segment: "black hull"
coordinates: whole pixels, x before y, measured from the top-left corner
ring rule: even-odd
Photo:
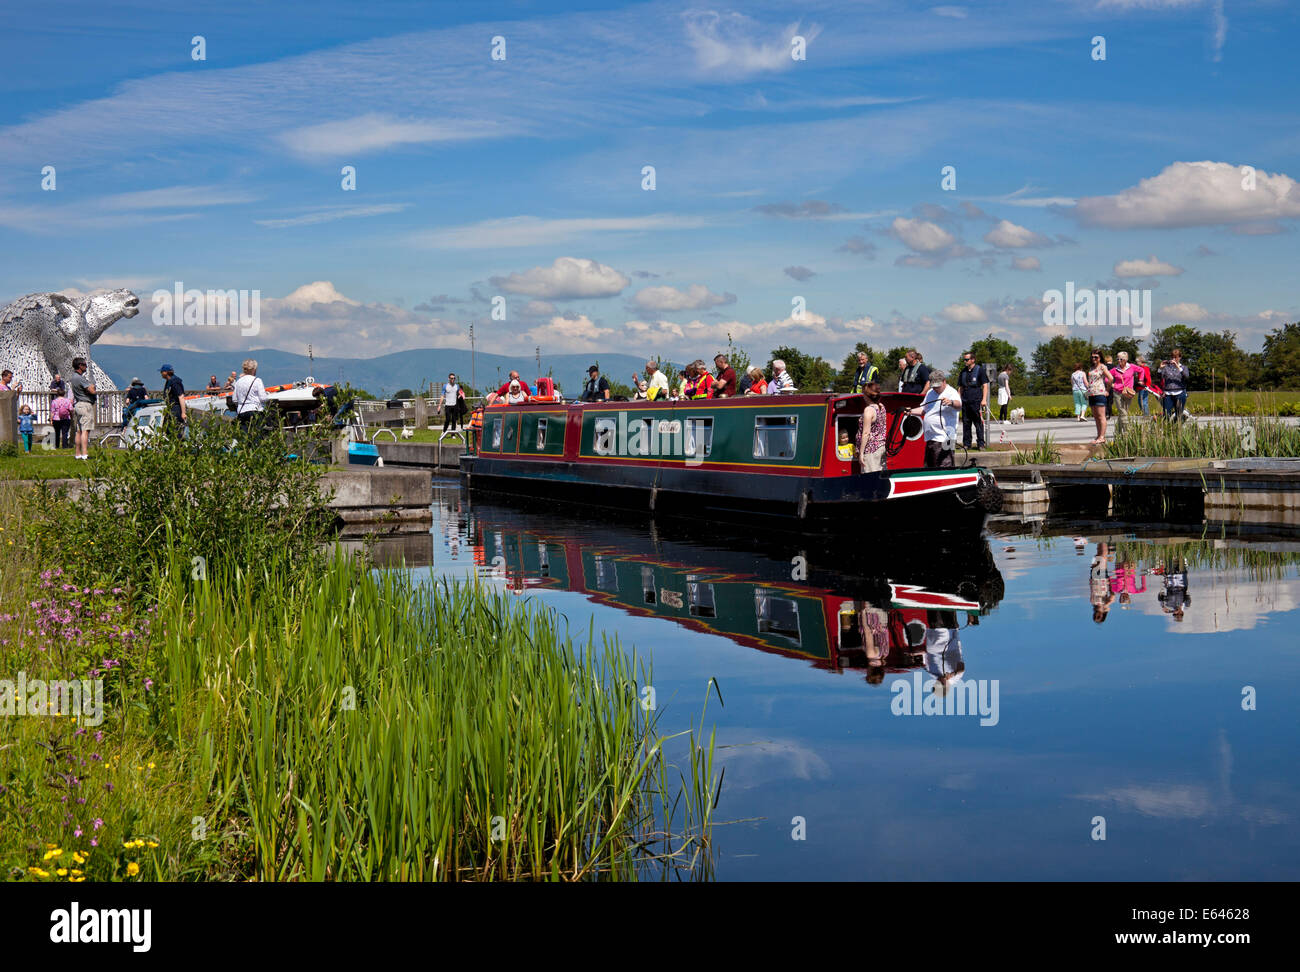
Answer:
[[[830,533],[865,528],[902,532],[980,534],[988,515],[975,488],[889,498],[890,482],[885,474],[821,478],[703,470],[643,469],[621,465],[510,460],[478,455],[461,459],[461,479],[469,488],[584,506],[743,523],[771,528]]]

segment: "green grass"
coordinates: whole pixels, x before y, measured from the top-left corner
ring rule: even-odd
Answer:
[[[0,482],[0,646],[4,678],[101,678],[106,712],[94,728],[54,714],[0,717],[0,874],[26,880],[568,880],[703,877],[711,875],[711,813],[718,793],[705,708],[685,732],[666,736],[641,700],[652,679],[649,665],[614,639],[569,636],[557,614],[477,583],[422,585],[404,571],[373,571],[361,560],[318,553],[316,467],[283,461],[284,444],[273,436],[227,449],[229,430],[77,464],[90,483],[78,499],[57,501],[41,487]]]
[[[1243,391],[1213,394],[1207,391],[1189,393],[1188,408],[1195,415],[1224,414],[1233,415],[1274,414],[1284,416],[1300,415],[1300,391],[1257,392]],[[1025,407],[1025,418],[1071,418],[1075,416],[1072,394],[1031,396],[1027,395],[1016,396],[1011,400],[1010,407]],[[1158,413],[1161,407],[1160,400],[1153,396],[1149,399],[1149,407],[1153,414]]]
[[[35,447],[31,453],[21,453],[11,456],[0,455],[0,480],[27,480],[72,478],[85,474],[86,462],[74,460],[72,450],[43,450]],[[104,451],[107,456],[113,456],[113,450],[96,450],[92,445],[92,451]]]
[[[1061,461],[1061,450],[1050,432],[1045,435],[1036,435],[1034,447],[1025,451],[1012,444],[1016,454],[1012,461],[1013,465],[1038,464],[1055,464]]]

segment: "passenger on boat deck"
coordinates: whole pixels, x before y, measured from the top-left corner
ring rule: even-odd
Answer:
[[[508,380],[497,391],[489,393],[485,404],[490,406],[499,398],[505,397],[509,391],[510,382],[518,381],[522,390],[525,395],[531,395],[531,391],[527,383],[522,381],[517,371],[513,370],[509,374]]]
[[[705,363],[702,359],[698,359],[691,365],[695,376],[694,385],[690,397],[694,399],[706,399],[710,397],[714,384],[714,377],[708,370]]]
[[[900,377],[898,384],[898,391],[902,393],[903,389],[904,383],[902,376],[908,365],[906,358],[900,358],[898,362]]]
[[[598,366],[592,365],[588,372],[589,376],[580,399],[587,402],[605,401],[610,398],[610,386],[608,380],[600,374]]]
[[[235,384],[238,379],[236,372],[232,371],[226,380],[222,390],[228,394],[232,391]]]
[[[524,391],[521,382],[516,379],[509,382],[505,396],[504,397],[507,405],[527,403],[529,396],[528,392]]]
[[[712,397],[719,398],[731,397],[737,395],[737,381],[735,372],[728,362],[727,357],[720,353],[715,356],[714,362],[717,370],[716,378],[713,384]]]
[[[741,380],[740,390],[743,395],[757,395],[766,394],[767,384],[762,370],[755,366],[751,366],[747,371],[745,378]]]
[[[659,368],[658,363],[653,361],[647,361],[645,369],[647,388],[647,399],[652,400],[665,399],[669,397],[669,385],[667,377]]]
[[[920,406],[909,411],[912,415],[922,416],[925,445],[925,468],[953,468],[957,418],[961,410],[961,400],[956,390],[946,383],[946,374],[937,369],[929,372],[927,381],[930,387]]]
[[[218,380],[216,375],[214,373],[210,378],[209,382],[205,390],[206,393],[214,395],[220,393],[222,389],[222,385]]]
[[[644,380],[638,380],[636,390],[634,394],[634,400],[649,400],[649,395],[647,382]]]
[[[873,380],[863,386],[862,393],[867,403],[859,427],[856,452],[862,472],[881,472],[885,467],[885,458],[887,434],[887,424],[886,409],[881,403],[880,385]]]
[[[796,389],[792,378],[786,369],[785,362],[781,359],[774,359],[772,362],[773,378],[767,383],[766,394],[794,393]]]
[[[675,398],[680,399],[687,399],[693,396],[695,375],[694,374],[694,364],[689,362],[684,366],[680,375],[680,379],[676,393]]]

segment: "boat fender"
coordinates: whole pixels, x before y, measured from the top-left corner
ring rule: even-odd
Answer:
[[[1003,506],[1003,492],[990,477],[981,474],[979,484],[977,488],[977,496],[982,507],[987,513],[992,514],[1001,513]]]
[[[805,519],[807,514],[807,510],[810,500],[810,493],[804,490],[800,495],[798,507],[798,515],[799,519]]]
[[[657,498],[658,488],[656,484],[651,488],[649,500],[649,509],[652,513],[655,511]]]

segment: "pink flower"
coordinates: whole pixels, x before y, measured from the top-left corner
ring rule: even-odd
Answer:
[[[103,826],[103,822],[102,818],[96,818],[93,822],[93,829],[97,831],[99,829]]]
[[[74,830],[74,837],[80,837],[83,835],[83,831],[79,827]]]

